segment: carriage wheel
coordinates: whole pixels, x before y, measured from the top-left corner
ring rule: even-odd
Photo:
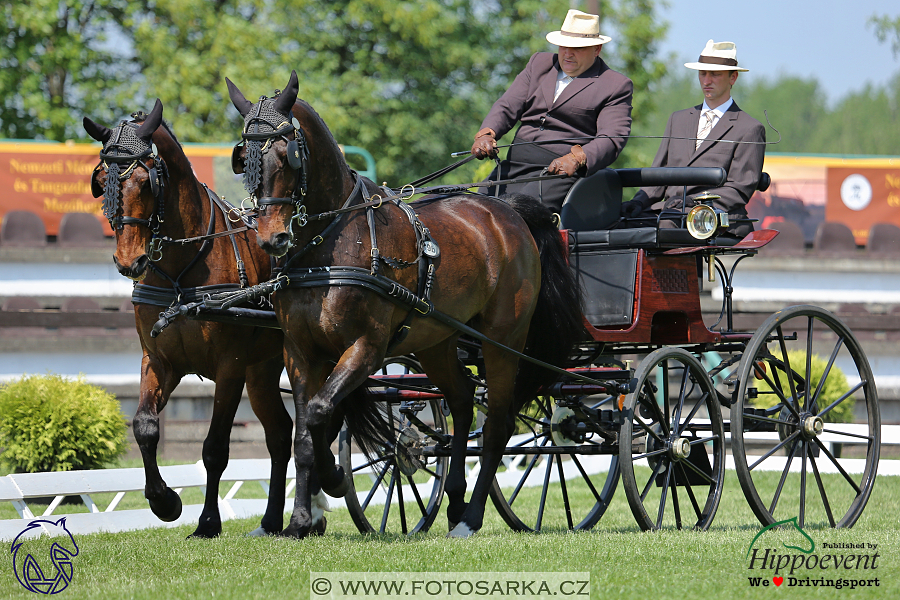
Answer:
[[[694,356],[681,348],[661,348],[648,355],[640,364],[635,374],[636,384],[635,391],[626,396],[623,406],[624,421],[620,432],[619,455],[624,489],[637,523],[644,530],[656,530],[665,527],[708,529],[714,517],[720,500],[724,482],[724,428],[717,394],[705,370]]]
[[[393,415],[394,447],[387,447],[372,459],[367,459],[357,450],[345,426],[339,434],[339,460],[346,473],[352,473],[350,490],[344,498],[352,519],[361,533],[380,533],[401,532],[408,535],[427,531],[438,514],[449,463],[448,457],[424,458],[411,451],[420,446],[430,446],[437,443],[433,433],[447,433],[447,420],[441,410],[440,401],[435,399],[406,402],[396,399],[381,402],[383,409]],[[405,357],[388,358],[379,373],[392,375],[399,374],[422,373],[421,367],[416,360]],[[416,421],[420,421],[427,426],[424,430]]]
[[[795,515],[801,528],[806,523],[819,523],[837,527],[851,527],[862,513],[875,481],[880,445],[880,416],[872,371],[858,341],[844,324],[828,311],[814,306],[794,306],[771,316],[752,337],[741,360],[734,404],[731,408],[731,430],[732,448],[737,474],[751,509],[765,526]]]
[[[548,529],[586,530],[592,528],[600,519],[610,504],[619,480],[619,463],[612,446],[606,454],[555,454],[555,450],[570,446],[588,450],[600,447],[602,440],[592,436],[585,438],[577,432],[578,422],[585,419],[577,413],[578,406],[558,406],[548,397],[540,397],[525,407],[516,420],[518,433],[509,441],[509,445],[530,449],[545,449],[544,453],[505,456],[492,485],[490,493],[494,505],[503,519],[513,530],[537,532]],[[583,400],[585,406],[598,410],[609,410],[613,408],[615,396],[599,400],[588,398]],[[572,505],[580,497],[592,498],[594,502],[586,513],[575,514]]]

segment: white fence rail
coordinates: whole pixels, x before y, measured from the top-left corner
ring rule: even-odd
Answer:
[[[89,512],[65,514],[67,530],[75,534],[124,531],[157,527],[171,527],[197,523],[203,505],[185,505],[178,520],[167,523],[160,520],[148,509],[115,510],[127,492],[143,492],[145,481],[143,468],[115,469],[8,475],[0,478],[0,503],[10,502],[19,514],[19,519],[0,520],[0,540],[12,540],[35,518],[50,518],[65,496],[80,495]],[[221,481],[232,484],[225,496],[219,496],[219,508],[222,520],[259,516],[265,512],[267,499],[240,499],[235,496],[244,483],[257,482],[268,496],[269,459],[237,459],[229,461]],[[194,464],[159,467],[165,482],[178,493],[187,488],[199,488],[205,495],[206,473],[201,460]],[[900,445],[900,425],[884,425],[882,429],[882,445]],[[879,475],[900,475],[900,460],[881,460],[878,471]],[[291,460],[287,475],[289,483],[286,491],[285,511],[292,510],[295,470]],[[599,456],[589,463],[582,464],[591,475],[608,469],[609,457]],[[28,504],[29,499],[53,497],[41,515],[34,514]],[[478,471],[477,458],[472,458],[467,473],[470,488]],[[114,497],[105,507],[98,505],[92,495],[114,493]],[[514,472],[507,472],[510,481],[500,480],[501,485],[515,485],[519,478]],[[842,463],[849,472],[857,471],[852,460],[843,459]],[[328,499],[333,508],[346,506],[343,499]],[[529,477],[526,485],[541,485],[542,477]],[[579,476],[576,470],[565,468],[566,479]],[[370,504],[384,503],[384,496],[376,494]],[[353,456],[352,465],[365,464],[365,458]],[[829,428],[846,427],[849,431],[858,426],[829,424]],[[732,456],[726,456],[726,468],[733,469]],[[365,499],[367,491],[359,492],[361,502]],[[36,529],[32,535],[40,535],[41,529]],[[841,436],[840,441],[846,443],[847,438]],[[554,471],[553,482],[558,478]]]

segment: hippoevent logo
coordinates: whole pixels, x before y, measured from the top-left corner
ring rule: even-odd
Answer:
[[[47,594],[56,594],[66,589],[71,581],[74,570],[72,559],[79,554],[79,550],[74,538],[66,527],[64,516],[57,521],[38,519],[31,521],[12,543],[11,548],[15,575],[22,586],[34,593]],[[54,538],[47,558],[45,549],[43,554],[38,551],[34,536],[25,534],[44,527]]]
[[[839,589],[850,589],[881,586],[875,571],[879,565],[878,545],[874,543],[822,543],[817,545],[811,536],[799,526],[797,516],[763,528],[753,539],[746,554],[749,586],[754,587],[822,587]],[[772,530],[787,531],[794,530],[799,536],[790,536],[791,543],[781,542],[779,547],[773,547],[770,541],[773,535],[763,536]]]

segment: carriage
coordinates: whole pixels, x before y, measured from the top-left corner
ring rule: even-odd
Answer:
[[[800,522],[850,528],[862,513],[874,484],[880,448],[880,418],[873,375],[861,345],[838,318],[817,306],[793,306],[772,315],[754,332],[733,330],[732,282],[739,261],[754,255],[778,233],[770,230],[755,231],[741,240],[722,234],[711,208],[680,215],[682,227],[610,229],[622,199],[622,188],[649,185],[722,185],[724,170],[703,168],[608,169],[574,184],[562,208],[561,231],[584,293],[584,325],[589,337],[572,354],[568,370],[603,381],[591,384],[562,380],[547,388],[518,415],[518,427],[490,495],[502,519],[514,530],[591,529],[610,504],[620,478],[630,507],[641,530],[690,527],[705,531],[713,521],[723,488],[726,460],[732,463],[750,507],[764,526],[792,516]],[[438,389],[433,388],[412,357],[392,358],[372,382],[402,421],[395,445],[376,463],[354,455],[346,430],[341,435],[341,460],[346,470],[369,475],[353,479],[364,500],[349,493],[347,505],[360,531],[420,531],[429,528],[439,508],[449,453],[446,416]],[[722,309],[716,324],[704,325],[699,296],[704,279],[722,285]],[[855,423],[831,423],[830,410],[856,398]],[[478,377],[477,340],[462,340],[459,355]],[[575,514],[570,498],[593,498],[588,510]],[[472,431],[468,456],[478,457],[480,429]],[[821,393],[836,380],[841,382],[826,404]],[[540,489],[524,502],[517,497],[528,485]],[[415,498],[413,518],[404,513],[403,499]],[[824,369],[812,366],[819,355],[828,359]],[[383,497],[375,509],[367,508],[375,493]],[[428,474],[428,483],[415,485],[417,473]],[[768,176],[763,174],[760,189],[768,186]]]
[[[407,206],[410,189],[381,189],[350,171],[320,117],[297,97],[296,74],[283,93],[251,103],[228,81],[232,101],[246,119],[243,137],[232,158],[235,172],[249,171],[249,191],[258,198],[252,215],[217,206],[204,186],[166,213],[165,223],[178,222],[190,201],[200,205],[174,240],[163,232],[164,178],[193,177],[175,142],[160,128],[162,105],[128,129],[85,128],[105,144],[103,160],[132,166],[94,172],[95,196],[106,194],[109,220],[122,232],[122,272],[138,280],[151,261],[157,274],[166,269],[161,248],[202,242],[200,257],[210,240],[230,269],[244,269],[236,240],[246,245],[254,227],[262,248],[283,259],[271,274],[262,260],[230,284],[177,285],[199,258],[185,256],[167,293],[145,285],[135,300],[143,345],[155,350],[153,339],[196,337],[228,343],[239,329],[283,330],[297,416],[297,502],[286,534],[302,536],[325,529],[314,498],[319,489],[344,498],[359,531],[417,533],[432,527],[446,493],[451,534],[469,535],[480,527],[487,494],[508,526],[516,530],[591,529],[607,509],[620,479],[630,508],[641,529],[708,528],[716,514],[730,460],[752,511],[766,526],[788,517],[835,527],[851,527],[861,515],[874,485],[880,447],[880,421],[874,377],[860,344],[842,322],[818,306],[795,306],[773,314],[754,333],[733,330],[732,283],[737,266],[777,235],[763,229],[738,240],[723,234],[729,219],[704,203],[676,217],[677,226],[610,229],[626,187],[649,185],[720,185],[722,169],[607,169],[574,184],[555,223],[535,225],[503,203],[441,188],[431,200]],[[527,323],[536,310],[529,292],[540,284],[544,258],[532,239],[540,228],[543,244],[558,248],[559,269],[581,285],[584,304],[549,307],[576,315],[579,337],[559,365],[539,359],[540,346],[526,346]],[[181,374],[199,366],[187,364],[144,381],[135,430],[148,473],[147,496],[160,519],[177,518],[181,503],[155,471],[155,418]],[[214,491],[227,459],[227,428],[238,399],[218,390],[205,461],[209,475],[207,502],[196,536],[216,535],[220,529]],[[271,409],[271,356],[261,373],[230,374],[230,388],[243,377],[264,391],[250,401],[265,415],[275,497],[283,490],[288,449],[282,405]],[[388,420],[379,445],[339,421],[353,422],[364,405],[348,405],[352,391],[364,387]],[[511,276],[497,276],[499,267],[478,265],[477,239],[458,229],[488,222],[503,235],[484,254],[499,255]],[[707,327],[700,309],[700,285],[703,278],[721,283],[723,298],[719,321]],[[513,365],[518,372],[541,371],[545,382],[522,403],[512,403]],[[280,498],[271,498],[262,529],[280,532]],[[140,139],[117,155],[111,149],[124,132]],[[464,472],[476,481],[472,499],[466,504]],[[485,291],[481,271],[505,283]],[[429,336],[441,336],[443,347],[422,345]],[[350,348],[328,355],[346,337]],[[555,345],[550,326],[541,343]],[[319,334],[318,346],[297,351]],[[337,254],[355,266],[332,261]],[[336,440],[338,465],[330,454]],[[209,329],[225,321],[231,329]]]

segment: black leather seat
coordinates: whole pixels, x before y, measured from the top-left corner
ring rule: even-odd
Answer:
[[[571,187],[564,201],[560,215],[563,228],[578,231],[590,231],[607,229],[619,220],[622,201],[622,186],[619,175],[614,169],[604,169],[588,177],[582,178]]]

